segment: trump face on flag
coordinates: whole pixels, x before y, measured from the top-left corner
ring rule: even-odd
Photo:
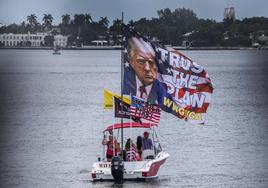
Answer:
[[[141,38],[132,37],[128,41],[128,60],[125,65],[125,75],[128,81],[124,83],[128,84],[124,89],[124,93],[133,95],[143,99],[148,102],[153,103],[157,103],[157,91],[160,83],[157,79],[158,69],[155,59],[155,54],[154,50],[150,44],[146,42]]]

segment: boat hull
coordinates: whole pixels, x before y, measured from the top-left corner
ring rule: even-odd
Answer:
[[[59,52],[53,52],[53,55],[61,55],[61,53]]]
[[[156,178],[158,176],[158,172],[162,164],[164,164],[166,160],[169,156],[169,154],[165,152],[160,152],[155,158],[155,159],[140,161],[136,161],[128,162],[124,161],[124,180],[146,179]],[[91,174],[91,180],[93,181],[110,180],[114,180],[112,175],[111,172],[111,162],[107,162],[102,161],[98,162],[95,162],[92,169]]]

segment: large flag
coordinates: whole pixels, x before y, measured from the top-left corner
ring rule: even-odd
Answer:
[[[161,108],[163,110],[183,119],[196,123],[204,123],[204,117],[211,100],[211,95],[213,91],[212,83],[208,74],[203,67],[178,51],[161,45],[156,42],[152,42],[133,30],[125,26],[124,29],[124,78],[124,82],[123,93],[126,94],[139,97],[152,104],[158,104]]]
[[[154,104],[150,104],[141,99],[138,98],[134,96],[132,96],[132,101],[130,107],[130,114],[132,117],[136,117],[145,119],[156,124],[158,124],[160,120],[161,110],[158,106]]]
[[[117,94],[115,94],[107,90],[104,90],[104,109],[113,109],[113,98],[114,96],[120,99],[121,99],[121,96]],[[128,104],[132,103],[131,102],[129,98],[125,97],[123,97],[124,100],[123,101]]]

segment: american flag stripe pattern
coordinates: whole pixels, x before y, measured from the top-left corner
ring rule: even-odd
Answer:
[[[136,155],[136,151],[135,148],[131,147],[130,150],[126,151],[126,157],[127,161],[137,161]]]
[[[132,102],[130,108],[130,115],[133,117],[137,117],[142,118],[156,124],[158,124],[160,120],[161,110],[161,108],[154,104],[149,104],[144,101],[143,100],[138,98],[134,96],[132,96]]]

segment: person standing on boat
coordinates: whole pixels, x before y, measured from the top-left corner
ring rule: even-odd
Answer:
[[[149,137],[149,134],[146,130],[144,133],[143,141],[142,139],[143,143],[142,141],[143,150],[152,150],[153,149],[153,145],[152,141]]]
[[[103,145],[107,145],[106,155],[107,161],[111,161],[111,160],[113,156],[117,156],[118,152],[118,144],[116,140],[113,136],[114,135],[109,135],[109,139],[107,140],[106,141],[106,137],[105,134],[102,142]]]

